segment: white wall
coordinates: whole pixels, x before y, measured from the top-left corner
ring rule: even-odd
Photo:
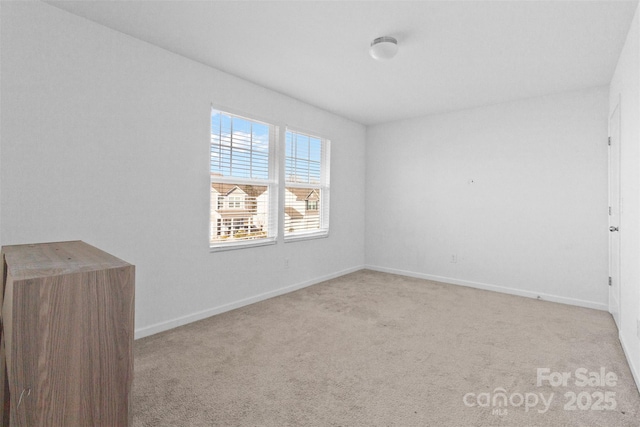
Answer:
[[[610,86],[609,105],[609,114],[613,113],[615,107],[620,101],[621,125],[620,145],[621,155],[621,188],[622,210],[620,218],[620,268],[621,316],[619,336],[637,383],[640,389],[640,342],[637,322],[640,317],[640,30],[640,19],[637,9]]]
[[[81,239],[136,265],[136,330],[139,337],[362,267],[364,263],[364,159],[365,127],[186,59],[39,2],[2,2],[1,166],[1,245]],[[332,140],[331,191],[331,230],[329,238],[224,252],[209,253],[209,119],[211,103],[273,122],[311,131]],[[290,259],[288,270],[284,268],[284,258]]]
[[[437,280],[606,310],[608,293],[607,176],[607,87],[596,88],[369,127],[367,136],[366,263],[371,268]]]

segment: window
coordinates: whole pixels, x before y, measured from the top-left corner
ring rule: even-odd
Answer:
[[[285,193],[284,232],[285,240],[290,239],[316,236],[320,237],[328,235],[329,221],[329,140],[288,130],[285,139]]]
[[[239,209],[241,208],[242,198],[241,196],[229,196],[229,209]]]
[[[279,223],[283,224],[284,241],[328,236],[329,226],[329,176],[330,142],[323,138],[287,129],[282,140],[284,153],[276,163],[277,127],[267,123],[212,109],[211,117],[210,166],[210,245],[212,250],[270,243],[276,243]],[[277,169],[284,178],[284,184],[276,179]],[[278,212],[278,199],[284,206],[284,212]]]
[[[210,197],[211,203],[210,216],[210,247],[219,248],[269,243],[275,242],[277,231],[277,190],[273,166],[276,136],[275,126],[212,109],[211,119],[210,170]]]

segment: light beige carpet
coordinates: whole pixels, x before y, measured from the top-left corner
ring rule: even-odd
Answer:
[[[133,406],[134,426],[640,426],[640,398],[619,343],[614,323],[609,313],[434,282],[365,270],[136,341]],[[568,373],[566,384],[551,385],[548,379],[537,385],[537,369],[548,369],[547,377],[555,381]],[[582,385],[584,375],[595,381],[604,367],[606,381],[597,385]]]

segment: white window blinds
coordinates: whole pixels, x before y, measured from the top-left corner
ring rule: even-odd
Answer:
[[[269,180],[270,129],[270,125],[223,113],[213,110],[211,128],[211,173],[221,176],[265,180]]]

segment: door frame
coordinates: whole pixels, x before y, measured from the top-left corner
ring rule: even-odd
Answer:
[[[620,220],[622,213],[620,174],[621,166],[621,97],[619,96],[616,104],[609,118],[608,127],[609,134],[608,155],[608,194],[609,210],[608,223],[609,227],[615,227],[620,228]],[[608,265],[609,275],[609,297],[608,308],[613,317],[618,328],[620,328],[621,314],[621,288],[620,273],[621,269],[620,262],[620,243],[621,239],[620,231],[609,231],[608,236],[609,248],[608,255],[609,261]]]

